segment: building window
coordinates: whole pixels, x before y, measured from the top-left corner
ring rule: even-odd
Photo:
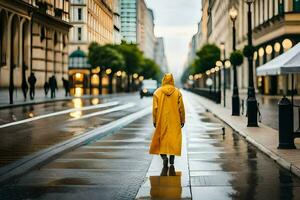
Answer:
[[[300,0],[293,0],[293,11],[296,12],[300,12]]]
[[[82,8],[78,8],[78,20],[81,21],[82,19]]]
[[[284,13],[284,0],[279,0],[278,5],[278,11],[279,15],[283,15]]]
[[[82,39],[82,28],[80,27],[78,27],[77,32],[77,37],[78,41],[81,41]]]

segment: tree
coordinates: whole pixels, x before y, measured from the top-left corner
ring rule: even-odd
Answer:
[[[102,55],[102,65],[107,67],[105,68],[112,70],[108,72],[111,72],[108,74],[109,80],[109,91],[110,95],[113,91],[112,86],[113,77],[116,72],[124,69],[125,63],[123,55],[121,54],[115,49],[109,46],[103,46],[102,49],[101,53]]]
[[[161,71],[159,67],[153,60],[146,58],[145,57],[142,67],[142,71],[139,73],[144,76],[145,79],[149,79],[151,78],[157,80],[161,77]]]
[[[101,51],[101,47],[98,43],[94,42],[92,42],[89,46],[88,51],[89,49],[88,56],[88,61],[92,68],[96,68],[100,67],[100,70],[98,71],[99,83],[98,87],[99,93],[100,94],[102,94],[102,81],[103,69],[101,69],[102,65],[101,64],[101,59],[99,57],[99,52]],[[91,83],[90,84],[91,86]]]
[[[216,61],[220,60],[220,55],[221,53],[219,48],[214,44],[206,44],[196,53],[198,57],[198,58],[195,62],[196,72],[199,73],[203,73],[208,70],[216,66],[215,65]]]
[[[114,47],[110,45],[100,46],[99,44],[95,43],[91,43],[89,47],[89,56],[88,54],[89,63],[95,68],[99,66],[100,66],[101,70],[99,72],[99,91],[101,94],[102,90],[102,81],[103,73],[106,69],[110,69],[111,70],[109,74],[108,73],[109,81],[109,93],[112,93],[112,81],[114,73],[120,70],[124,69],[124,67],[125,63],[123,55],[118,52]]]
[[[230,56],[230,61],[234,66],[238,66],[242,64],[243,62],[243,58],[244,60],[243,53],[242,55],[241,51],[237,50],[237,51],[232,52]]]
[[[128,43],[122,41],[121,45],[116,46],[116,49],[123,55],[125,63],[125,65],[124,69],[127,74],[128,81],[127,82],[127,90],[128,92],[131,91],[131,79],[133,74],[135,73],[139,73],[143,64],[143,54],[138,48],[136,44]]]

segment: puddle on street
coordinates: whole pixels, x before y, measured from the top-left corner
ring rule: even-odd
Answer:
[[[236,133],[228,126],[219,120],[210,113],[201,113],[202,120],[206,123],[215,123],[220,124],[225,127],[225,135],[223,135],[221,129],[213,131],[209,130],[204,132],[200,130],[198,134],[195,131],[188,136],[189,160],[192,191],[193,198],[198,199],[227,199],[292,199],[300,199],[300,179],[281,167],[251,144],[247,143],[245,139]]]

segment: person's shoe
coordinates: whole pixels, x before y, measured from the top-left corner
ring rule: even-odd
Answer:
[[[175,170],[174,165],[171,165],[169,169],[169,176],[176,176],[176,174]]]
[[[168,174],[168,167],[165,167],[165,165],[162,169],[160,176],[167,176]]]

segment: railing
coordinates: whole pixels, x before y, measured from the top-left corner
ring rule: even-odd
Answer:
[[[218,100],[218,97],[219,93],[218,92],[214,92],[212,88],[211,89],[207,88],[187,88],[187,90],[188,90],[199,95],[207,98],[211,100],[216,101]]]

